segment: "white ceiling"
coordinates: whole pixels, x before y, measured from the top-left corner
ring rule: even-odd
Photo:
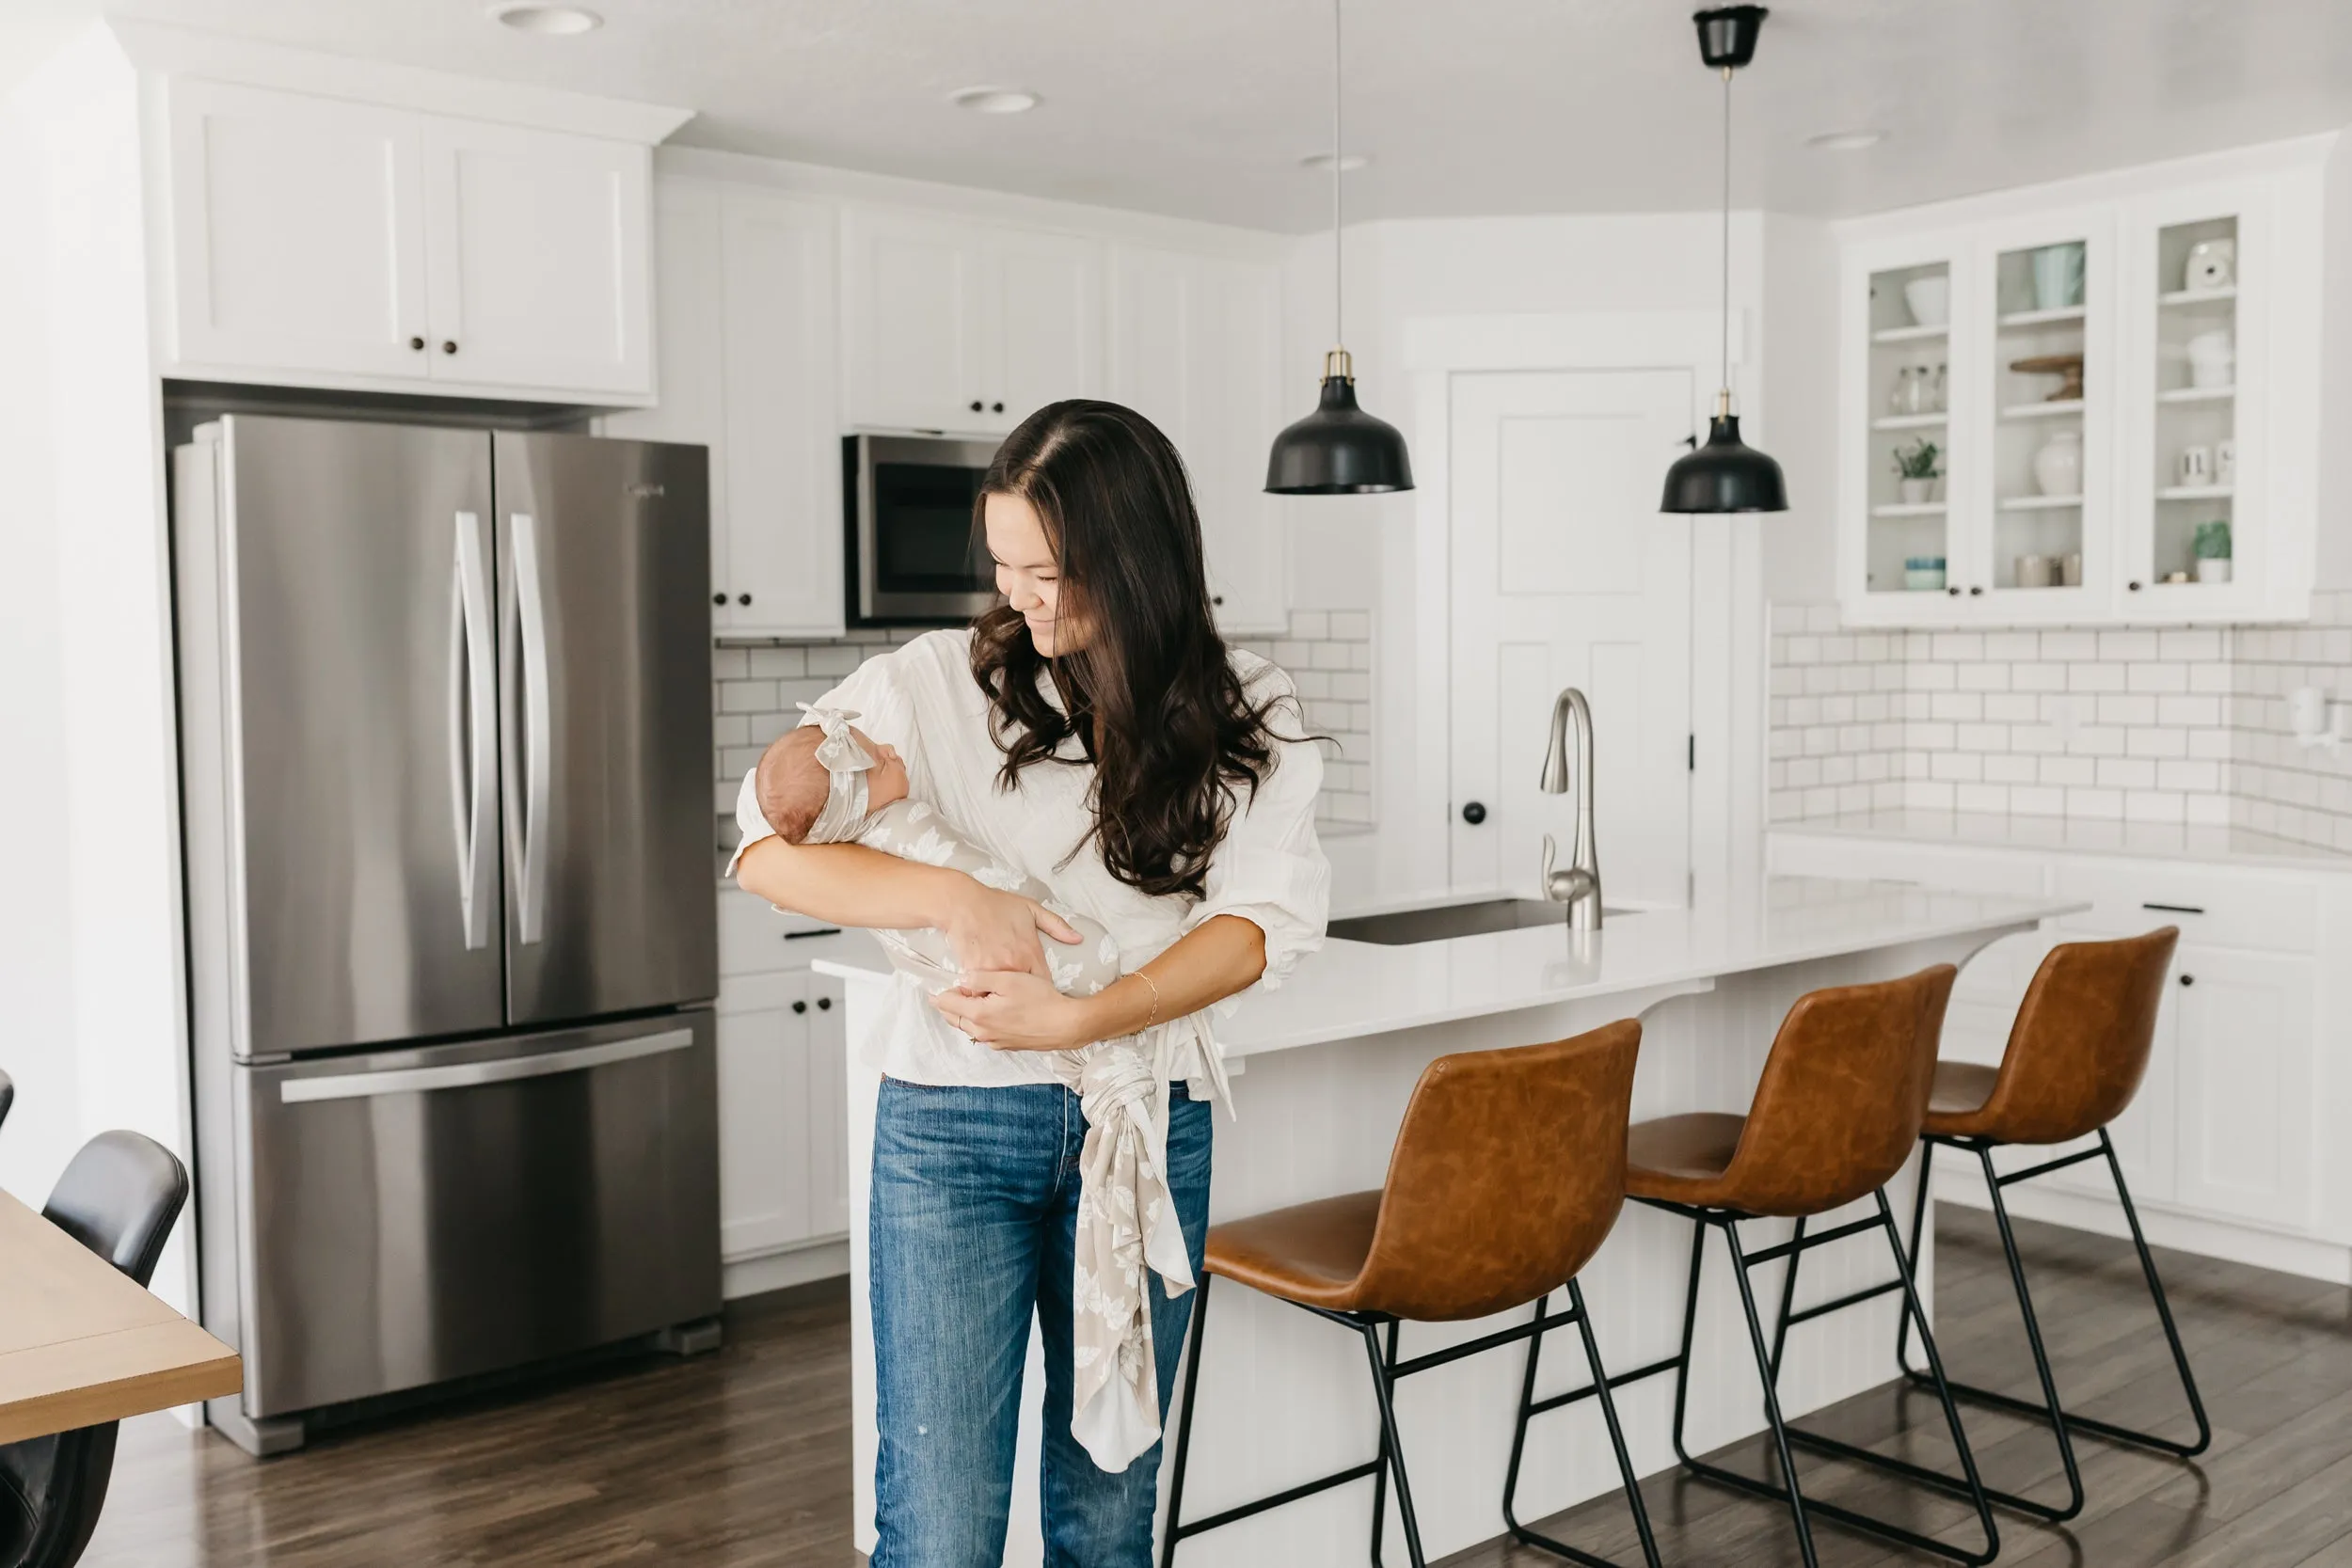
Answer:
[[[495,25],[478,0],[123,0],[122,13],[294,45],[695,108],[679,142],[1297,232],[1327,224],[1327,179],[1297,165],[1328,143],[1330,5],[1312,0],[586,0],[608,23],[584,38],[531,38]],[[2352,7],[2342,0],[1785,0],[1736,90],[1740,204],[1844,215],[2352,123]],[[1667,0],[1347,0],[1350,144],[1374,161],[1349,179],[1350,217],[1692,208],[1715,200],[1719,87],[1698,61],[1687,4]],[[0,58],[95,9],[98,0],[0,0]],[[1018,85],[1042,93],[1045,106],[1023,117],[980,117],[948,105],[949,92],[975,84]],[[1858,153],[1808,150],[1807,135],[1857,126],[1884,128],[1886,141]]]

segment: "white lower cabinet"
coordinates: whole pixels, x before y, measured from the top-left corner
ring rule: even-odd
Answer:
[[[723,942],[723,978],[716,1009],[719,1067],[722,1255],[730,1263],[836,1239],[849,1230],[846,1148],[846,1032],[840,983],[803,967],[804,960],[782,941],[787,922],[744,894],[722,893],[722,930],[743,941]],[[740,966],[788,960],[795,966],[744,972]]]
[[[2336,1040],[2321,1028],[2332,941],[2340,944],[2352,900],[2344,877],[2268,867],[2139,862],[2110,856],[1980,849],[1807,832],[1796,826],[1772,832],[1768,859],[1774,873],[1885,879],[1984,891],[2046,892],[2083,898],[2091,909],[1988,946],[1962,970],[1947,1014],[1941,1053],[1946,1059],[1997,1065],[2017,1009],[2042,957],[2056,943],[2135,935],[2169,923],[2184,932],[2166,986],[2146,1074],[2131,1105],[2107,1129],[2153,1242],[2331,1275],[2352,1270],[2352,1192],[2344,1191],[2348,1167],[2314,1133],[2352,1095],[2352,1071],[2328,1058]],[[2105,1162],[2091,1160],[2007,1191],[2013,1208],[2059,1219],[2106,1214],[2106,1227],[2122,1227]],[[1998,1168],[2011,1171],[2095,1143],[1996,1152]],[[1962,1176],[1942,1189],[1962,1201],[1982,1202],[1977,1182]],[[2091,1209],[2040,1208],[2032,1196],[2044,1191]],[[1972,1157],[1945,1150],[1938,1170],[1974,1169]]]

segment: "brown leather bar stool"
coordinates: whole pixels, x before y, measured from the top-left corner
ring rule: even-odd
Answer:
[[[2128,1107],[2147,1069],[2162,992],[2177,943],[2178,928],[2168,927],[2133,939],[2060,944],[2047,953],[2025,995],[1999,1068],[1939,1061],[1925,1125],[1921,1180],[1915,1210],[1910,1256],[1916,1259],[1926,1211],[1928,1164],[1939,1146],[1974,1153],[1980,1164],[2043,1394],[2042,1404],[1961,1383],[1949,1385],[1960,1397],[2044,1420],[2054,1433],[2067,1480],[2070,1500],[2057,1507],[2000,1492],[1992,1495],[2005,1505],[2053,1522],[2072,1518],[2083,1508],[2084,1494],[2070,1434],[2075,1430],[2186,1459],[2208,1448],[2212,1431],[2106,1127]],[[2068,1412],[2061,1406],[2003,1196],[2008,1187],[2095,1158],[2106,1163],[2195,1423],[2195,1438],[2185,1443]],[[2095,1135],[2097,1146],[2002,1174],[1994,1169],[1993,1150],[2010,1145],[2058,1145]],[[1899,1338],[1898,1357],[1911,1377],[1904,1344]]]
[[[1410,1560],[1422,1568],[1423,1557],[1391,1397],[1396,1379],[1576,1323],[1609,1433],[1648,1568],[1660,1561],[1576,1275],[1611,1231],[1625,1196],[1626,1128],[1641,1025],[1627,1020],[1561,1042],[1441,1056],[1422,1073],[1404,1117],[1382,1189],[1311,1202],[1213,1227],[1206,1241],[1207,1274],[1195,1310],[1161,1564],[1168,1568],[1180,1541],[1359,1479],[1375,1479],[1371,1560],[1379,1563],[1387,1483],[1392,1475]],[[1363,1341],[1382,1425],[1375,1459],[1196,1521],[1183,1521],[1182,1503],[1211,1280],[1221,1275],[1357,1332]],[[1398,1358],[1398,1323],[1470,1321],[1534,1302],[1534,1321],[1412,1358]],[[1595,1568],[1613,1568],[1606,1559],[1514,1528],[1515,1535]],[[1569,1309],[1549,1314],[1549,1293],[1565,1285]]]
[[[1636,1124],[1629,1133],[1629,1196],[1694,1221],[1684,1328],[1678,1355],[1618,1380],[1677,1371],[1673,1444],[1685,1469],[1704,1479],[1784,1502],[1790,1508],[1804,1562],[1818,1564],[1808,1515],[1816,1513],[1897,1543],[1975,1566],[1989,1562],[1999,1551],[1996,1527],[1920,1304],[1883,1186],[1906,1164],[1924,1119],[1942,1022],[1956,970],[1941,964],[1899,980],[1820,990],[1799,998],[1779,1027],[1748,1114],[1685,1114]],[[1782,1417],[1777,1399],[1778,1352],[1767,1344],[1748,1275],[1764,1264],[1876,1228],[1885,1236],[1898,1275],[1872,1294],[1900,1290],[1908,1318],[1915,1318],[1964,1475],[1964,1481],[1863,1449],[1850,1455],[1908,1478],[1963,1490],[1974,1504],[1985,1543],[1974,1552],[1836,1504],[1804,1497],[1790,1448],[1798,1434]],[[1686,1449],[1683,1428],[1706,1232],[1720,1228],[1730,1254],[1764,1394],[1764,1408],[1786,1484],[1777,1486],[1694,1459]],[[1749,1251],[1740,1240],[1740,1226],[1769,1215],[1798,1220],[1790,1241]],[[1875,1198],[1877,1215],[1807,1236],[1804,1221],[1866,1197]]]

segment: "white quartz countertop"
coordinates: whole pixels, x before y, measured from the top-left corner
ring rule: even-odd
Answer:
[[[1280,989],[1249,994],[1216,1032],[1228,1058],[1611,995],[1703,983],[1717,976],[1979,931],[1989,936],[2086,909],[2080,901],[1950,893],[1889,883],[1775,877],[1750,898],[1723,905],[1613,915],[1599,933],[1573,933],[1564,926],[1518,929],[1394,947],[1335,940],[1303,961]],[[821,958],[816,969],[850,979],[887,970],[879,949],[867,942],[856,956]]]
[[[1788,835],[1857,838],[2029,850],[2042,850],[2214,863],[2352,871],[2352,855],[2281,839],[2243,828],[1919,810],[1885,810],[1773,824],[1771,832]]]

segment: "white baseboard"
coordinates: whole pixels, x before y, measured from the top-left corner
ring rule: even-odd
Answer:
[[[2339,1284],[2352,1284],[2352,1249],[2341,1244],[2279,1233],[2161,1209],[2143,1200],[2137,1206],[2142,1229],[2150,1244]],[[2006,1203],[2012,1215],[2123,1239],[2130,1237],[2121,1207],[2114,1199],[2040,1184],[2009,1187]],[[1981,1210],[1991,1207],[1980,1180],[1952,1180],[1939,1168],[1935,1184],[1935,1199]]]
[[[723,1295],[728,1299],[758,1294],[833,1277],[846,1276],[850,1270],[849,1240],[844,1237],[798,1246],[791,1249],[726,1262],[723,1269]]]

